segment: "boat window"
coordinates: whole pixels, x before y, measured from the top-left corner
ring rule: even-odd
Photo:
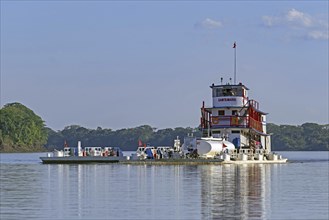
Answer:
[[[237,88],[236,91],[236,95],[239,96],[244,96],[244,89],[242,88]]]
[[[238,111],[236,110],[232,110],[232,115],[238,115]]]
[[[232,130],[231,132],[232,134],[235,133],[240,133],[240,130]]]
[[[227,89],[223,89],[222,92],[223,96],[236,96],[237,94],[237,89],[233,88],[225,88]]]
[[[266,117],[265,116],[261,116],[262,123],[263,122],[267,121],[266,120]]]
[[[218,115],[220,116],[221,115],[225,115],[225,110],[218,110]]]
[[[246,95],[246,90],[242,87],[238,87],[224,86],[226,87],[217,88],[213,88],[212,93],[213,91],[213,97],[231,96],[238,96],[245,97]]]
[[[213,88],[213,97],[218,97],[223,96],[222,91],[222,89],[220,88]]]

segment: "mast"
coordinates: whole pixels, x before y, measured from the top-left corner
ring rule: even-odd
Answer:
[[[236,43],[235,41],[233,45],[234,51],[234,85],[236,85]]]

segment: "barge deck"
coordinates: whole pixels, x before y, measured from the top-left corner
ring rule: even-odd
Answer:
[[[245,160],[247,161],[239,160],[231,160],[227,161],[218,159],[204,159],[200,158],[196,159],[171,159],[149,160],[128,160],[124,157],[40,157],[40,158],[44,164],[75,164],[98,163],[111,163],[131,165],[212,165],[235,164],[275,164],[286,163],[288,159],[274,160]]]

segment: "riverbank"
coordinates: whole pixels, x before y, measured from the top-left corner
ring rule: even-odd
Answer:
[[[12,147],[4,146],[0,146],[0,153],[34,153],[43,152],[47,152],[50,151],[46,148],[44,147],[26,147],[16,146]]]

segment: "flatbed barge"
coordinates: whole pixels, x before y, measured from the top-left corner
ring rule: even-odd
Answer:
[[[273,164],[286,163],[288,159],[272,160],[261,160],[263,161],[255,160],[228,160],[228,161],[220,159],[206,159],[202,158],[192,159],[163,159],[155,160],[157,159],[137,160],[129,160],[125,157],[102,157],[91,156],[87,157],[40,157],[40,158],[44,164],[74,164],[107,163],[111,163],[131,165],[212,165],[235,164]]]
[[[121,161],[126,159],[123,157],[109,157],[95,156],[91,156],[79,157],[73,156],[71,157],[40,157],[40,158],[44,164],[74,164],[93,163],[117,163]]]
[[[133,160],[119,161],[119,164],[140,165],[214,165],[235,164],[277,164],[286,163],[288,159],[285,159],[274,161],[269,160],[265,161],[259,161],[255,160],[251,161],[252,160],[244,161],[232,161],[234,160],[227,161],[215,159],[166,159],[164,160]]]

